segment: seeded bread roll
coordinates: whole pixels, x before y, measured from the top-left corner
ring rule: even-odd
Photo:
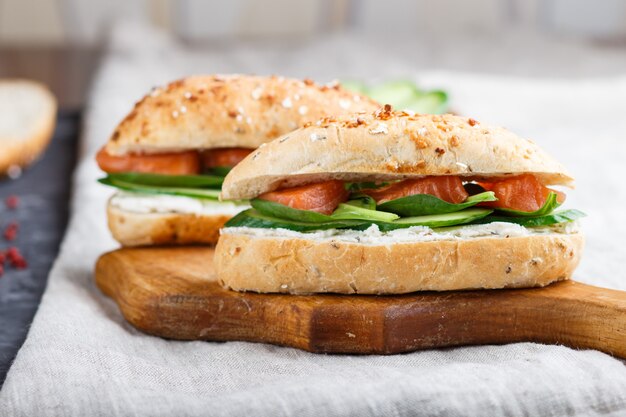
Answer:
[[[379,105],[369,98],[344,90],[338,84],[319,85],[309,80],[299,80],[273,76],[269,77],[238,75],[222,75],[218,76],[195,76],[175,81],[162,88],[157,88],[136,103],[135,107],[117,127],[106,146],[107,154],[122,155],[129,153],[153,153],[231,147],[256,148],[260,145],[303,125],[327,115],[335,115],[358,111],[374,111]]]
[[[503,128],[484,125],[474,119],[450,115],[416,115],[405,112],[392,111],[388,105],[374,113],[367,113],[328,117],[283,136],[252,153],[230,172],[223,185],[221,198],[226,199],[248,199],[276,189],[332,179],[348,181],[378,181],[434,175],[458,175],[466,179],[479,179],[510,176],[525,173],[533,174],[546,185],[573,185],[573,179],[564,167],[531,141],[520,137]]]
[[[514,288],[544,286],[556,281],[570,278],[580,260],[584,243],[583,234],[554,233],[515,237],[489,237],[423,242],[408,242],[385,244],[346,243],[327,239],[263,236],[257,236],[224,229],[217,245],[214,260],[218,278],[225,287],[239,291],[303,294],[310,293],[373,294],[400,294],[418,291],[434,291]]]

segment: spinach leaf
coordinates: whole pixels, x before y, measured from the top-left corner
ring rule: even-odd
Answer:
[[[459,211],[475,205],[482,202],[493,201],[497,200],[493,192],[485,192],[468,197],[465,202],[458,204],[449,203],[432,195],[426,194],[418,194],[399,198],[378,205],[376,209],[398,214],[402,216],[416,216],[438,214],[449,213]]]
[[[127,173],[114,173],[108,174],[107,178],[114,181],[118,181],[140,185],[171,187],[196,188],[207,188],[220,189],[224,178],[220,176],[208,175],[167,175],[129,172]]]
[[[295,209],[279,203],[260,199],[253,199],[250,204],[260,213],[264,215],[285,220],[290,220],[299,222],[316,223],[321,223],[330,222],[336,220],[359,220],[382,221],[392,221],[400,217],[394,214],[382,212],[367,208],[373,206],[373,198],[370,202],[370,197],[364,197],[364,198],[340,204],[336,210],[330,215],[326,215],[308,210]]]
[[[217,166],[219,167],[215,167],[208,169],[209,174],[217,176],[224,177],[229,173],[232,168],[233,167],[223,166]]]
[[[518,217],[508,216],[490,215],[472,222],[474,224],[482,224],[496,222],[505,222],[518,224],[527,227],[531,227],[548,226],[556,224],[570,222],[586,216],[586,214],[576,209],[569,209],[567,210],[560,210],[546,215],[533,217]]]
[[[250,201],[251,206],[261,214],[275,218],[277,218],[299,222],[318,223],[328,222],[333,220],[331,217],[323,214],[308,210],[295,209],[282,204],[266,200],[256,198]]]
[[[254,209],[248,209],[231,218],[225,225],[225,227],[240,227],[263,228],[279,228],[302,232],[306,232],[333,229],[346,229],[359,228],[363,225],[369,226],[371,223],[365,222],[358,220],[338,220],[323,222],[307,222],[283,219],[264,214]]]
[[[98,180],[100,183],[128,191],[149,194],[161,194],[183,196],[203,199],[218,200],[220,192],[220,189],[191,188],[179,187],[170,187],[146,185],[132,183],[115,179],[110,176]]]

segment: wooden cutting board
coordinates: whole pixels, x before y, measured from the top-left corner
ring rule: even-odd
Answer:
[[[568,281],[557,283],[544,288],[499,290],[464,291],[440,293],[428,292],[397,296],[338,295],[319,295],[301,296],[273,294],[239,293],[223,289],[215,279],[212,267],[213,248],[186,248],[126,248],[104,254],[97,262],[95,276],[98,287],[116,301],[123,315],[133,326],[146,333],[170,339],[191,340],[262,342],[294,347],[320,353],[390,354],[437,347],[483,344],[499,344],[528,341],[595,349],[626,358],[626,292],[605,289]]]

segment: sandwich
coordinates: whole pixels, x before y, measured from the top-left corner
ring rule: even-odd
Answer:
[[[107,208],[108,224],[114,238],[124,246],[167,244],[216,244],[220,227],[230,218],[247,207],[247,201],[219,202],[218,198],[224,175],[235,165],[259,146],[308,122],[329,114],[345,114],[355,111],[374,111],[379,105],[370,99],[342,89],[338,84],[318,85],[311,81],[272,77],[231,75],[227,76],[196,76],[173,82],[162,88],[157,88],[141,99],[115,129],[108,142],[96,155],[97,164],[109,175],[99,181],[120,190],[109,200]]]
[[[573,187],[573,179],[563,166],[532,142],[502,128],[489,126],[470,118],[451,115],[429,115],[394,111],[388,105],[375,112],[325,118],[287,134],[249,155],[225,177],[221,196],[224,201],[247,199],[252,206],[224,224],[214,257],[218,281],[231,290],[276,293],[400,294],[409,292],[509,288],[544,286],[570,277],[579,262],[584,242],[577,220],[585,215],[576,209],[560,209],[566,197],[561,187]]]

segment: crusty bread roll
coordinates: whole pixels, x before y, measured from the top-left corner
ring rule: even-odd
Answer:
[[[388,106],[371,114],[357,114],[326,118],[316,123],[287,134],[252,153],[236,167],[226,179],[222,188],[222,199],[247,199],[278,188],[333,179],[367,181],[374,181],[435,175],[458,175],[468,179],[490,178],[532,173],[545,184],[572,186],[573,180],[562,165],[529,140],[521,138],[503,128],[484,125],[470,118],[451,115],[414,115],[404,112],[394,112]]]
[[[55,125],[57,103],[55,98],[47,88],[41,84],[27,80],[5,80],[0,82],[0,176],[7,173],[12,168],[18,171],[32,162],[44,151],[52,137]]]
[[[317,293],[370,294],[400,294],[418,291],[436,291],[478,289],[493,289],[544,286],[556,281],[570,278],[580,259],[584,241],[581,233],[551,233],[514,237],[482,237],[436,241],[374,244],[346,243],[331,239],[259,236],[224,230],[217,245],[214,260],[218,278],[224,286],[237,291],[275,292],[296,294]]]
[[[273,76],[269,77],[238,75],[222,75],[218,76],[195,76],[173,82],[163,88],[156,88],[137,103],[134,108],[116,128],[106,146],[107,154],[118,155],[135,152],[151,153],[231,147],[254,148],[279,136],[326,115],[344,114],[356,111],[374,111],[379,105],[369,98],[344,90],[337,84],[319,85],[309,80],[304,81]]]

